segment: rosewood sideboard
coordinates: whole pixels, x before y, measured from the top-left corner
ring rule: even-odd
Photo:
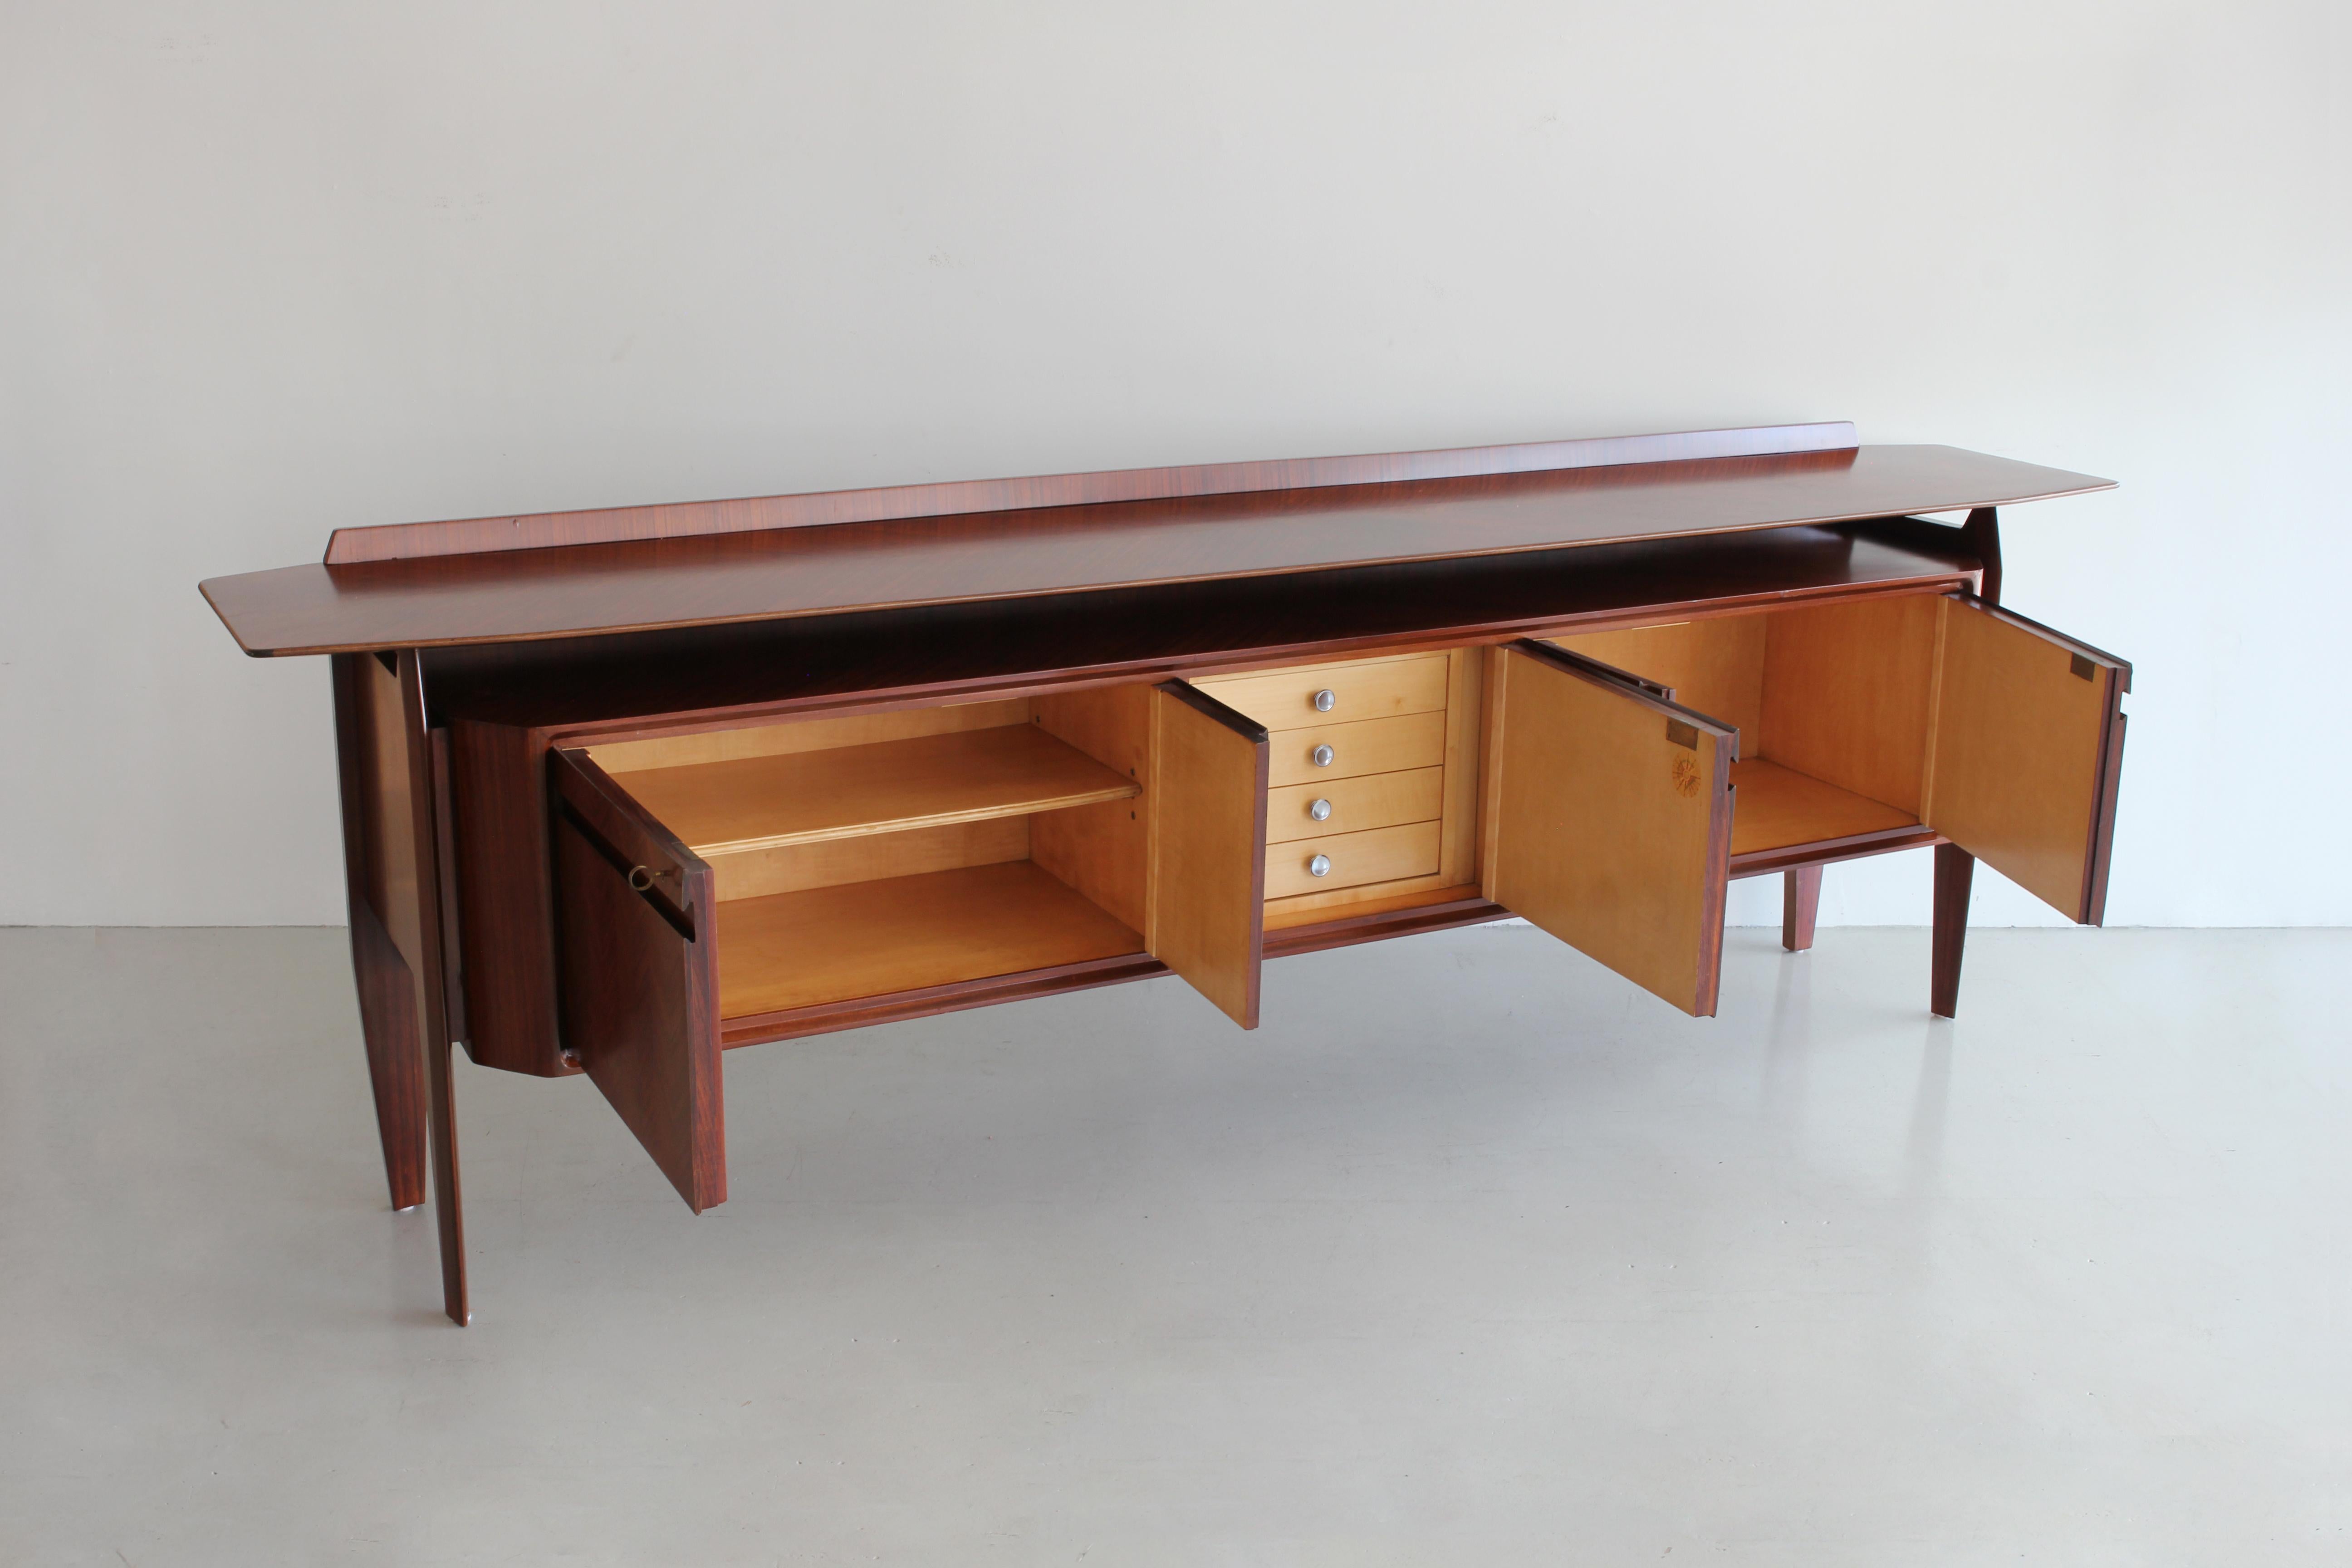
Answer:
[[[2102,920],[2124,735],[2126,663],[2002,608],[1997,507],[2109,488],[2109,481],[1941,447],[1860,447],[1849,424],[1826,424],[1338,458],[1138,470],[338,530],[322,563],[210,579],[202,592],[249,655],[331,658],[352,954],[392,1204],[436,1203],[447,1315],[469,1321],[451,1076],[455,1047],[487,1068],[591,1079],[696,1213],[725,1200],[724,1049],[1172,973],[1242,1028],[1257,1024],[1265,959],[1518,915],[1687,1014],[1715,1012],[1728,880],[1782,873],[1785,946],[1809,947],[1825,863],[1933,847],[1932,1012],[1955,1012],[1972,866],[1979,857],[2078,922]]]

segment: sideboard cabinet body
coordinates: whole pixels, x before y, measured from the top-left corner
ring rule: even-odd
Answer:
[[[585,542],[506,548],[545,519],[339,534],[324,580],[215,579],[205,590],[251,650],[333,656],[356,969],[394,1204],[415,1204],[434,1166],[450,1315],[467,1318],[448,1051],[509,1071],[590,1077],[693,1210],[725,1200],[724,1048],[1164,973],[1239,1027],[1256,1026],[1268,958],[1517,915],[1687,1014],[1715,1013],[1728,881],[1783,872],[1788,946],[1808,946],[1822,865],[1927,846],[1938,854],[1934,1010],[1954,1011],[1970,866],[1979,857],[2074,921],[2101,920],[2119,776],[2127,665],[2000,607],[1995,502],[2105,484],[1961,453],[1958,475],[1905,474],[1917,500],[1880,515],[1720,521],[1771,488],[1850,485],[1864,455],[1818,426],[1728,435],[1766,449],[1680,460],[1665,447],[1601,463],[1580,444],[1345,461],[1468,468],[1439,478],[1297,485],[1213,469],[1075,478],[1061,506],[963,487],[794,499],[817,516],[745,529],[583,513]],[[767,615],[718,613],[782,558]],[[1582,513],[1631,505],[1646,526],[1580,539]],[[1116,552],[1070,563],[1097,534],[1159,561],[1127,577]],[[394,641],[356,647],[314,635],[341,622]],[[314,633],[310,647],[255,647],[271,624]],[[1133,502],[1085,498],[1118,484],[1181,492]],[[1969,507],[1962,529],[1904,514]]]

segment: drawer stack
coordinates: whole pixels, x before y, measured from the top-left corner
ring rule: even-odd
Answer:
[[[1464,716],[1453,711],[1460,656],[1434,651],[1195,680],[1198,688],[1267,727],[1271,736],[1265,896],[1269,903],[1312,897],[1321,906],[1331,893],[1437,879],[1446,857],[1449,727]]]

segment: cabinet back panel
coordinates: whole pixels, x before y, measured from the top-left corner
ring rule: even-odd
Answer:
[[[1557,646],[1674,689],[1675,701],[1739,729],[1741,755],[1756,755],[1765,749],[1770,716],[1765,710],[1763,689],[1767,653],[1767,626],[1763,616],[1735,616],[1590,634],[1554,640]]]
[[[1019,698],[938,707],[898,710],[601,744],[588,748],[591,756],[610,774],[836,748],[1028,722],[1031,715],[1030,699]]]
[[[1151,805],[1148,794],[1128,799],[1041,814],[1031,819],[1031,855],[1041,867],[1126,924],[1140,931],[1145,926],[1145,884]],[[1034,699],[1034,720],[1041,729],[1138,782],[1150,778],[1150,687],[1133,685],[1045,695]]]
[[[771,848],[709,858],[716,881],[716,900],[723,901],[1029,858],[1031,852],[1031,816],[1012,816]]]
[[[1918,816],[1933,696],[1938,598],[1927,594],[1779,611],[1755,619],[1770,626],[1764,644],[1762,694],[1763,722],[1759,744],[1743,748],[1743,756],[1759,757]]]

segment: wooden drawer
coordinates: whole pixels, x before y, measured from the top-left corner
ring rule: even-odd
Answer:
[[[1443,764],[1447,715],[1443,710],[1346,724],[1335,723],[1276,731],[1272,735],[1269,784],[1274,788]],[[1315,752],[1323,745],[1330,748],[1329,762],[1318,764]]]
[[[1396,658],[1309,667],[1198,681],[1196,686],[1276,731],[1442,710],[1447,704],[1448,658],[1443,652]],[[1330,692],[1328,709],[1317,708],[1318,694]]]
[[[1444,768],[1431,767],[1287,786],[1269,791],[1267,842],[1273,844],[1434,820],[1440,816],[1443,799]],[[1319,821],[1311,813],[1318,800],[1329,808]]]
[[[1285,843],[1267,848],[1264,888],[1268,900],[1346,888],[1433,873],[1438,868],[1440,847],[1439,823],[1425,822]],[[1309,868],[1318,854],[1328,858],[1328,874],[1317,878]]]

